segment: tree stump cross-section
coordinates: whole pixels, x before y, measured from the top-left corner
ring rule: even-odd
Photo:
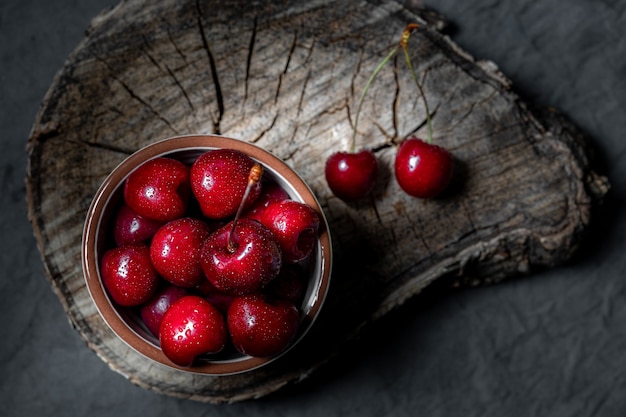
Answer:
[[[608,182],[590,168],[586,140],[574,125],[553,109],[537,109],[522,100],[492,62],[476,61],[440,32],[436,15],[428,11],[412,11],[393,1],[368,1],[352,4],[328,0],[264,2],[254,7],[241,0],[229,2],[190,0],[126,0],[95,18],[81,43],[68,58],[45,96],[28,142],[27,194],[29,214],[49,281],[80,336],[110,367],[140,386],[170,395],[213,403],[237,401],[259,397],[301,380],[332,357],[367,324],[409,299],[435,280],[448,279],[459,283],[492,282],[539,267],[559,265],[572,255],[588,226],[592,207],[607,192]],[[151,362],[118,340],[98,315],[85,286],[80,263],[81,232],[87,209],[100,183],[117,164],[140,147],[176,134],[220,134],[253,142],[280,157],[301,174],[318,197],[329,220],[336,256],[330,292],[320,318],[305,339],[285,356],[263,368],[241,375],[214,377],[176,371]],[[397,42],[404,27],[413,21],[422,26],[410,39],[410,52],[431,109],[434,142],[449,149],[456,158],[455,180],[450,190],[435,200],[417,200],[402,193],[392,175],[393,161],[399,143],[410,135],[426,136],[424,104],[401,57],[385,66],[373,84],[360,116],[357,147],[374,150],[383,171],[371,198],[349,205],[332,196],[323,177],[324,162],[331,153],[349,148],[357,103],[363,86],[376,66]]]

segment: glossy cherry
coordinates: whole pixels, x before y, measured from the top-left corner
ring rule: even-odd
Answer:
[[[257,199],[247,210],[244,215],[245,217],[259,221],[263,212],[271,203],[290,199],[289,194],[281,187],[276,183],[272,181],[269,181],[263,184],[262,190],[260,195]]]
[[[453,174],[453,159],[451,154],[445,149],[416,138],[412,136],[401,144],[396,155],[394,168],[395,176],[400,187],[409,195],[419,198],[431,198],[440,194],[450,184]]]
[[[156,232],[150,244],[150,258],[157,272],[165,279],[173,284],[183,287],[189,288],[197,286],[204,278],[200,263],[200,250],[203,243],[210,236],[210,228],[206,223],[198,219],[183,217],[167,223]]]
[[[124,189],[124,198],[127,205],[141,215],[154,220],[165,222],[181,217],[185,214],[190,193],[189,176],[189,168],[178,160],[162,157],[158,157],[144,163],[129,175],[125,182]]]
[[[174,302],[183,297],[191,294],[185,289],[165,282],[157,291],[150,300],[140,306],[140,315],[144,323],[151,333],[158,337],[159,335],[160,324],[165,313]]]
[[[329,187],[335,196],[345,201],[355,201],[363,198],[370,194],[375,185],[378,174],[378,163],[376,158],[372,152],[368,150],[362,150],[356,153],[348,152],[338,152],[331,155],[326,162],[325,167],[325,177]]]
[[[299,324],[299,312],[293,303],[284,300],[272,299],[256,294],[234,298],[228,310],[227,317],[227,325],[231,340],[236,349],[241,353],[257,357],[268,357],[277,355],[285,350],[294,339],[297,333]]]
[[[282,252],[284,263],[295,263],[300,262],[308,258],[314,248],[317,241],[320,224],[319,216],[316,211],[306,204],[293,200],[285,200],[272,203],[266,207],[259,221],[270,230],[279,242]]]
[[[279,244],[270,230],[258,222],[244,218],[239,220],[232,235],[233,226],[232,222],[217,230],[204,242],[201,252],[201,266],[207,279],[219,290],[231,294],[240,295],[258,291],[277,276],[282,266],[282,255]]]
[[[203,244],[201,254],[201,267],[211,284],[221,291],[234,295],[240,295],[258,291],[278,275],[282,265],[282,254],[279,243],[273,233],[266,227],[257,221],[241,217],[249,194],[260,183],[263,172],[261,164],[254,164],[248,173],[247,184],[241,197],[240,204],[233,220],[212,234]]]
[[[403,48],[407,65],[424,103],[428,133],[426,141],[413,137],[408,138],[401,143],[397,151],[394,164],[394,173],[399,186],[409,195],[419,198],[433,198],[440,194],[450,184],[453,173],[453,158],[450,152],[439,146],[432,144],[432,126],[428,104],[424,91],[413,68],[411,58],[408,52],[408,41],[411,31],[418,28],[418,24],[409,24],[405,30],[400,44]]]
[[[198,201],[202,213],[210,219],[221,220],[232,218],[239,209],[247,186],[249,173],[255,163],[249,156],[239,151],[230,149],[215,149],[207,152],[198,157],[192,166],[190,174],[192,191]],[[250,189],[247,197],[243,203],[245,207],[250,206],[258,197],[261,191],[262,186],[259,181]]]
[[[149,300],[157,289],[160,280],[150,260],[149,249],[147,245],[135,245],[118,247],[107,250],[103,255],[101,263],[101,273],[103,283],[112,299],[121,306],[137,306]]]
[[[175,364],[186,367],[191,366],[197,357],[203,354],[220,352],[224,347],[228,338],[224,317],[218,309],[202,297],[195,295],[188,295],[179,299],[170,306],[163,316],[159,332],[159,339],[163,353]]]
[[[128,206],[123,205],[118,212],[114,224],[114,240],[118,246],[133,244],[145,243],[149,241],[163,224],[163,222],[158,221],[147,218],[137,213]]]

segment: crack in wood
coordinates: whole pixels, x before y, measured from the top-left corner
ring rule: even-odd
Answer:
[[[248,96],[250,79],[250,72],[252,61],[253,54],[256,41],[257,32],[258,28],[258,16],[255,16],[253,20],[253,25],[252,27],[246,60],[245,75],[244,91],[243,104],[243,108],[246,105]]]
[[[359,56],[357,60],[356,61],[356,67],[352,75],[350,83],[350,95],[354,101],[355,95],[355,88],[356,80],[361,71],[361,68],[364,61],[364,53],[365,55],[364,48],[359,51]]]
[[[409,131],[405,137],[415,136],[417,132],[426,126],[427,126],[428,121],[428,117],[424,117],[416,126],[416,127]],[[440,104],[437,104],[437,105],[431,112],[429,116],[432,124],[432,122],[439,108]],[[435,131],[433,129],[433,135]],[[395,141],[394,144],[398,144]],[[403,138],[400,139],[404,139],[404,136]]]
[[[289,153],[285,155],[278,155],[284,162],[290,161],[298,152],[302,150],[302,147],[292,147],[291,145],[296,141],[297,135],[299,131],[302,126],[301,124],[296,124],[288,141],[289,145],[286,149],[291,149]],[[309,130],[306,131],[305,136],[308,134]],[[310,129],[310,124],[309,127]]]
[[[377,120],[373,120],[375,121],[372,121],[373,125],[377,127],[381,134],[386,138],[385,143],[394,143],[397,136],[397,134],[393,134],[388,132],[387,131]],[[393,125],[392,128],[394,127]]]
[[[394,228],[390,228],[386,229],[388,230],[391,236],[391,238],[390,242],[393,243],[394,247],[397,248],[399,244],[399,242],[396,234]],[[400,258],[397,250],[392,250],[390,252],[395,260],[396,260],[396,263]]]
[[[303,107],[304,98],[306,94],[306,90],[310,79],[311,77],[311,70],[308,70],[303,81],[301,90],[298,102],[296,116],[298,119],[300,115]]]
[[[467,109],[464,114],[460,115],[459,117],[455,118],[454,123],[449,123],[448,129],[453,129],[461,124],[470,117],[476,108],[485,104],[498,95],[497,91],[493,90],[489,95],[482,99],[478,101],[469,103],[466,107]]]
[[[134,153],[137,149],[127,148],[121,147],[113,145],[107,143],[93,142],[78,139],[77,142],[81,143],[94,148],[101,149],[114,152],[119,153],[126,155],[130,155]]]
[[[195,116],[195,108],[186,90],[183,86],[178,78],[175,73],[164,61],[162,65],[156,58],[155,59],[152,55],[147,49],[142,49],[141,52],[145,54],[148,58],[158,70],[163,72],[169,75],[176,85]],[[144,34],[143,39],[146,48],[151,48]],[[165,67],[165,69],[162,68]]]
[[[256,143],[262,139],[275,125],[279,115],[280,114],[276,113],[271,121],[269,126],[264,129],[254,138],[249,141],[252,143]]]
[[[115,81],[121,85],[123,89],[127,92],[129,96],[143,105],[147,109],[151,112],[160,120],[164,123],[176,134],[180,134],[170,121],[166,118],[156,109],[147,101],[134,92],[133,89],[116,75],[113,67],[105,60],[96,55],[92,53],[91,55],[99,62],[105,65],[109,71],[110,77]]]
[[[168,73],[174,81],[174,82],[181,92],[182,93],[185,100],[189,106],[195,116],[195,108],[191,100],[191,99],[186,90],[181,83],[174,72],[165,63],[165,67]]]
[[[372,208],[378,223],[382,225],[383,223],[382,219],[377,207],[376,200],[373,195],[370,195],[370,200]]]
[[[192,111],[196,110],[187,92],[176,75],[174,71],[172,71],[170,67],[164,61],[163,66],[165,67],[165,71],[173,80],[175,84],[181,92],[187,103]],[[147,56],[159,70],[164,71],[159,62],[146,50],[141,51]],[[146,40],[144,36],[144,41],[147,47],[149,47]]]
[[[305,58],[304,57],[303,66],[305,66],[309,63],[318,42],[317,36],[313,33],[311,40],[310,38],[311,43],[309,47],[304,46],[302,46],[308,50],[308,52]]]
[[[180,48],[173,37],[169,29],[170,28],[167,28],[166,33],[168,37],[170,43],[173,45],[174,49],[187,65],[187,58],[183,51]]]
[[[459,240],[460,240],[465,237],[476,232],[477,228],[475,224],[472,219],[471,213],[466,204],[463,200],[460,200],[460,204],[465,214],[466,218],[469,223],[471,231],[466,233],[459,238]]]
[[[327,0],[311,0],[304,2],[291,4],[289,8],[282,11],[273,15],[273,21],[277,23],[281,20],[286,20],[293,19],[300,15],[311,13],[317,10],[322,10],[328,7],[332,7],[330,3],[337,3],[338,0],[331,1]]]
[[[197,23],[200,33],[203,47],[206,53],[209,63],[210,70],[215,90],[216,100],[218,109],[218,113],[215,117],[212,115],[214,134],[221,134],[221,121],[225,112],[224,105],[224,99],[218,75],[215,59],[209,45],[203,22],[203,12],[200,4],[200,0],[196,0],[197,19]]]
[[[286,59],[285,65],[282,72],[279,76],[275,94],[274,99],[274,104],[277,104],[281,89],[284,76],[287,74],[291,60],[294,54],[296,48],[298,36],[298,32],[295,30],[292,43]]]
[[[294,144],[296,142],[297,134],[300,129],[301,126],[298,124],[296,124],[294,129],[293,130],[288,142],[290,146]]]
[[[433,257],[433,252],[424,235],[422,230],[421,223],[418,218],[415,222],[408,216],[408,213],[404,212],[406,220],[407,218],[407,222],[410,226],[410,229],[413,233],[416,238],[420,241],[426,250],[428,254],[428,258]]]
[[[398,120],[398,106],[399,108],[400,86],[398,72],[397,54],[394,58],[393,73],[395,88],[391,109],[392,121],[392,125],[394,132],[394,134],[390,141],[395,142],[399,135]]]

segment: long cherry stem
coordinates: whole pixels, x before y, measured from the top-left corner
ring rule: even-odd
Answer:
[[[366,84],[360,97],[359,104],[357,110],[353,131],[352,140],[350,151],[352,153],[354,153],[356,148],[355,145],[357,130],[358,122],[361,109],[364,99],[369,89],[371,84],[376,76],[381,70],[384,66],[397,52],[399,46],[396,46],[378,65],[374,71],[369,78]]]
[[[403,31],[399,45],[389,52],[387,56],[380,62],[371,75],[365,85],[359,100],[353,131],[350,152],[354,154],[356,147],[355,143],[356,141],[357,130],[359,118],[364,99],[374,79],[382,69],[397,52],[400,47],[403,47],[405,58],[413,79],[417,87],[424,102],[427,120],[428,136],[428,143],[432,143],[432,128],[430,114],[425,94],[414,70],[408,50],[408,42],[412,32],[420,27],[415,23],[409,23]]]
[[[404,53],[406,61],[412,76],[423,100],[426,114],[426,118],[428,134],[427,142],[432,144],[432,127],[430,113],[427,100],[422,86],[419,82],[417,78],[416,74],[413,68],[412,63],[410,56],[408,52],[408,47],[404,46]]]
[[[252,188],[260,181],[263,173],[263,169],[261,165],[256,162],[251,169],[249,175],[247,184],[240,204],[232,224],[228,239],[227,249],[230,253],[234,253],[237,248],[237,244],[234,240],[235,229],[243,211]]]
[[[408,25],[403,32],[400,44],[404,50],[404,54],[407,65],[410,71],[412,77],[415,83],[424,102],[426,117],[428,133],[428,143],[432,143],[432,127],[429,108],[427,100],[422,86],[418,79],[413,67],[412,62],[410,55],[408,51],[408,44],[412,31],[418,29],[420,25],[413,23]]]

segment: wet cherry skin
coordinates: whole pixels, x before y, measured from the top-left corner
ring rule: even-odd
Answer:
[[[411,196],[424,199],[436,197],[446,189],[450,183],[453,175],[453,158],[450,152],[439,146],[428,143],[415,137],[411,137],[402,142],[396,154],[394,169],[396,179],[401,189]]]
[[[329,187],[335,196],[345,201],[355,201],[363,198],[370,194],[374,187],[378,173],[378,163],[374,153],[366,149],[356,153],[342,152],[338,152],[331,155],[326,162],[325,167],[325,176]]]

